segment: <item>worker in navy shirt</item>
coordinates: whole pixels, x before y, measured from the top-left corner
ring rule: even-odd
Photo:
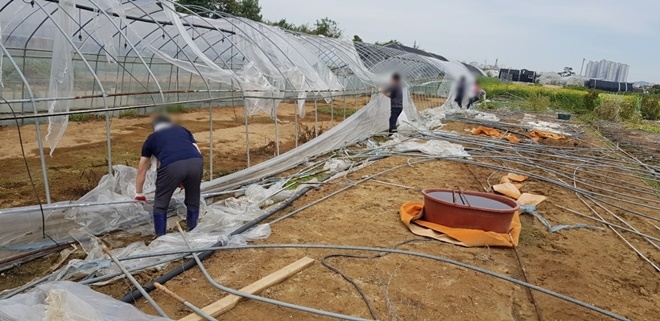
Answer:
[[[187,224],[189,232],[195,228],[199,219],[200,187],[203,174],[203,158],[198,146],[192,134],[186,128],[173,124],[169,117],[162,115],[154,118],[152,125],[154,131],[146,140],[143,145],[136,180],[136,193],[135,200],[146,201],[146,196],[142,193],[146,175],[151,165],[151,159],[153,155],[158,161],[155,197],[153,209],[153,217],[156,236],[166,235],[167,225],[167,210],[172,196],[177,187],[182,187],[185,191],[185,204],[187,208]]]
[[[381,89],[380,92],[387,97],[390,98],[390,103],[389,132],[388,130],[390,136],[397,131],[397,121],[399,117],[403,110],[403,90],[401,84],[401,79],[400,74],[396,73],[392,75],[390,85],[385,89]]]

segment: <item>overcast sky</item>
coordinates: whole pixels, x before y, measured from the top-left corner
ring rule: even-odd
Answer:
[[[497,57],[501,65],[540,71],[560,71],[566,66],[572,66],[576,72],[580,72],[582,59],[593,60],[605,59],[630,64],[629,82],[642,80],[660,83],[660,1],[656,0],[451,0],[260,0],[264,19],[275,20],[282,18],[297,24],[312,23],[319,18],[328,17],[338,22],[347,38],[357,34],[366,42],[384,41],[396,39],[407,45],[412,45],[415,40],[425,50],[466,62],[478,61],[483,64],[486,59],[492,65]]]

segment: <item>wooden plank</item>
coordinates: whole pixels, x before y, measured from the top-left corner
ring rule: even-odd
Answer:
[[[315,261],[314,259],[308,257],[304,257],[299,260],[241,289],[240,291],[249,294],[257,294],[266,289],[285,280],[308,267],[312,265]],[[202,310],[214,317],[216,317],[234,308],[242,298],[231,294],[203,308]],[[179,320],[180,321],[204,321],[198,314],[191,314]]]

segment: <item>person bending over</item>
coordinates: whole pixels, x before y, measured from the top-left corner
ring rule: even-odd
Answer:
[[[389,134],[391,137],[392,134],[397,132],[397,121],[403,109],[403,93],[401,83],[400,75],[396,73],[392,75],[390,85],[385,89],[380,91],[385,95],[390,98],[391,105],[389,123]]]
[[[485,96],[485,91],[480,88],[479,83],[478,81],[475,81],[472,87],[471,92],[470,98],[468,102],[467,109],[469,109],[476,103],[480,101],[481,97]]]
[[[169,117],[162,115],[154,118],[152,122],[153,133],[144,142],[138,168],[136,183],[136,194],[135,199],[141,201],[147,201],[143,191],[143,187],[147,172],[151,165],[151,157],[155,156],[159,164],[157,173],[155,197],[153,209],[153,217],[156,237],[166,234],[167,226],[167,210],[172,196],[177,187],[182,187],[185,191],[185,204],[187,208],[187,224],[189,232],[196,227],[199,216],[200,192],[200,186],[203,174],[203,158],[198,146],[190,131],[183,127],[173,124]]]

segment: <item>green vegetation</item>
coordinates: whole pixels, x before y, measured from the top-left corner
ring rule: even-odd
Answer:
[[[73,115],[69,115],[69,121],[74,122],[83,122],[100,120],[104,120],[105,116],[100,115],[96,114],[71,114]]]
[[[128,110],[124,110],[120,111],[119,116],[119,118],[136,118],[140,116],[140,111],[137,109],[126,109]]]
[[[214,14],[208,12],[210,11],[217,11],[227,13],[235,16],[247,18],[256,21],[262,21],[261,8],[258,0],[179,0],[178,3],[182,5],[191,6],[195,6],[189,11],[181,7],[177,7],[177,10],[183,13],[189,13],[191,11],[203,17],[216,18],[218,17]]]
[[[300,185],[316,179],[319,181],[328,175],[325,173],[316,173],[318,174],[291,179],[284,187],[287,190],[293,190],[297,189]]]
[[[305,33],[326,36],[324,37],[338,38],[343,35],[343,30],[339,28],[338,23],[335,21],[327,17],[318,20],[311,26],[308,24],[296,25],[292,23],[288,23],[286,19],[282,19],[278,21],[269,21],[265,23],[267,23],[274,26],[293,31]]]
[[[641,100],[640,105],[640,109],[641,115],[644,119],[651,120],[660,120],[660,94],[656,95],[644,95]]]
[[[319,114],[323,114],[332,115],[333,113],[333,108],[329,107],[318,107],[317,110]],[[344,111],[343,107],[335,107],[334,110],[334,116],[337,117],[343,117],[344,115]],[[346,108],[346,117],[350,117],[351,116],[358,111],[358,109],[348,108]]]
[[[642,119],[655,120],[660,118],[660,95],[638,94],[614,94],[583,88],[572,87],[558,88],[524,84],[502,83],[498,78],[481,78],[480,83],[481,87],[488,92],[488,96],[492,101],[481,107],[488,109],[503,108],[529,110],[533,111],[560,110],[580,114],[587,114],[591,113],[598,118],[614,121],[629,121],[636,122]]]
[[[579,90],[562,88],[551,88],[540,86],[517,84],[509,84],[501,83],[499,79],[487,78],[481,79],[481,86],[488,94],[488,98],[515,98],[521,100],[527,100],[531,97],[536,100],[533,110],[540,110],[539,102],[544,102],[546,97],[549,104],[545,107],[555,110],[563,110],[576,112],[581,111],[587,111],[585,105],[585,96],[588,92]]]
[[[535,93],[531,93],[525,103],[526,105],[524,109],[534,111],[542,112],[547,111],[550,105],[550,97],[537,92]]]
[[[638,111],[639,102],[639,98],[635,96],[605,95],[600,96],[600,102],[594,111],[599,118],[611,121],[633,121],[640,120],[641,117]]]
[[[637,122],[635,123],[626,123],[626,128],[633,130],[639,130],[652,133],[659,134],[660,134],[660,124],[658,123],[644,122]]]
[[[482,78],[479,85],[487,92],[489,101],[480,105],[480,109],[502,109],[538,111],[554,110],[574,113],[580,121],[592,124],[600,120],[615,121],[623,122],[627,129],[660,134],[660,123],[652,122],[660,119],[660,91],[656,93],[650,89],[648,94],[631,93],[627,94],[616,94],[603,92],[591,89],[573,87],[555,88],[523,84],[502,83],[498,78]]]
[[[187,111],[186,107],[184,105],[178,104],[174,104],[176,105],[168,105],[165,109],[168,114],[179,114],[186,113]]]

